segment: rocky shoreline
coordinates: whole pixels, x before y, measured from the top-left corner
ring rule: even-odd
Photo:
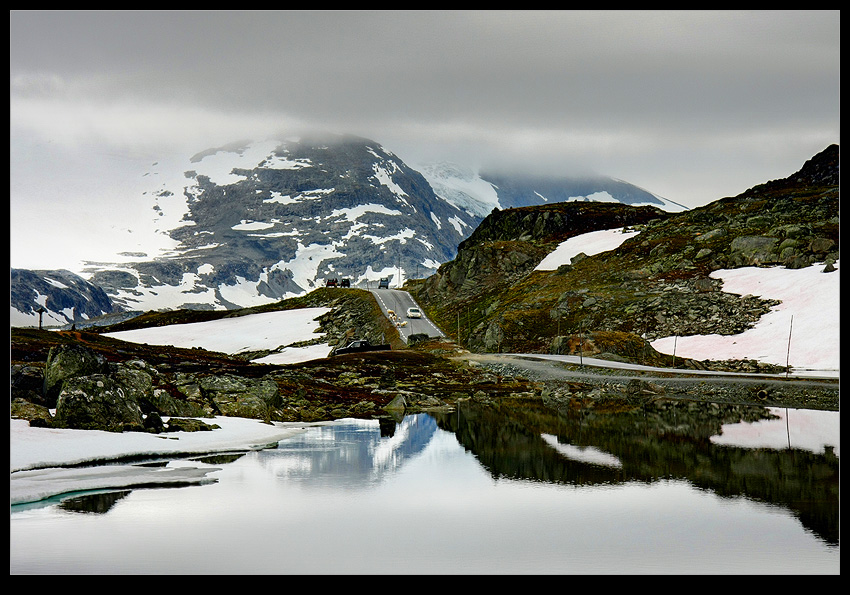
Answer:
[[[49,346],[44,362],[15,362],[14,352],[11,373],[11,417],[29,420],[31,425],[45,427],[152,432],[213,430],[207,420],[217,416],[247,417],[271,422],[324,421],[342,418],[398,419],[406,413],[453,409],[460,401],[497,405],[502,399],[536,400],[551,408],[576,407],[621,411],[672,400],[742,405],[839,410],[838,381],[808,381],[750,377],[737,379],[669,374],[626,373],[543,361],[473,353],[458,349],[453,343],[425,342],[411,348],[346,355],[283,366],[260,365],[201,350],[164,350],[121,343],[121,352],[97,350],[113,344],[94,333],[52,333],[43,337],[67,341]],[[28,359],[19,343],[18,359]]]

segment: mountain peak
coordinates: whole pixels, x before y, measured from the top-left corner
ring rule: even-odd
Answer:
[[[799,172],[791,176],[795,181],[808,185],[821,186],[831,186],[839,184],[839,158],[840,160],[839,147],[837,144],[831,144],[825,149],[807,161],[805,163]]]

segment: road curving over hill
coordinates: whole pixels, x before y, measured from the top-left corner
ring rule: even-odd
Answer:
[[[408,318],[406,314],[409,308],[419,308],[419,306],[407,291],[395,289],[372,289],[371,292],[380,306],[382,311],[396,326],[400,336],[404,342],[408,344],[409,336],[416,334],[424,334],[433,338],[441,338],[446,336],[422,311],[422,318]],[[396,316],[392,317],[390,312],[394,312]]]

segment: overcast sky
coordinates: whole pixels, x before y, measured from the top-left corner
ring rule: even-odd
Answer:
[[[120,185],[114,163],[157,158],[173,151],[193,153],[226,142],[314,128],[360,135],[375,140],[411,164],[437,158],[477,166],[508,166],[570,174],[591,171],[623,179],[676,202],[694,207],[792,173],[829,143],[839,143],[840,11],[666,12],[544,11],[282,11],[120,12],[10,11],[10,150],[12,227],[31,220],[22,215],[61,200],[67,206],[91,200],[97,182],[103,199],[119,201]]]

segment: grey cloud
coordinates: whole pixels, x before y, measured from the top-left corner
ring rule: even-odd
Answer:
[[[271,11],[12,11],[10,19],[10,74],[13,123],[38,127],[39,113],[15,111],[25,97],[41,99],[43,121],[96,132],[103,142],[124,143],[138,135],[202,139],[204,131],[221,135],[235,129],[261,129],[268,122],[305,125],[364,135],[411,155],[456,154],[474,162],[497,161],[563,170],[589,168],[638,177],[635,183],[677,179],[677,184],[664,184],[673,200],[699,202],[712,197],[704,179],[713,177],[726,188],[747,182],[727,165],[731,158],[739,169],[752,162],[752,178],[767,174],[765,160],[791,170],[839,136],[840,24],[838,11]],[[687,186],[688,173],[700,181],[698,190]],[[97,118],[100,111],[104,119],[83,126],[79,118]],[[144,116],[160,120],[144,127]],[[776,141],[788,150],[778,156]],[[761,144],[769,136],[775,146]]]

